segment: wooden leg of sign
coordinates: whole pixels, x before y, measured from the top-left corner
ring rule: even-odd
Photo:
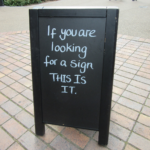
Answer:
[[[37,124],[36,122],[35,127],[35,131],[36,135],[37,135],[41,136],[45,134],[45,124],[41,123],[39,123]]]
[[[100,136],[99,134],[98,144],[104,146],[106,146],[108,144],[108,140],[105,140],[100,138]],[[106,138],[108,139],[108,137]]]
[[[108,103],[112,103],[109,101],[110,102],[106,101],[104,101],[101,103],[100,120],[99,131],[98,144],[101,145],[106,145],[108,144],[109,130],[110,114],[110,109],[109,105],[106,104]],[[105,100],[107,99],[102,99]],[[101,107],[104,106],[106,107]],[[108,100],[110,100],[109,98]]]
[[[38,23],[39,25],[38,14],[38,10],[36,9],[31,9],[30,11],[29,9],[30,21],[30,32],[31,50],[31,56],[32,70],[32,74],[33,92],[34,109],[35,123],[35,133],[38,135],[43,135],[45,132],[45,126],[43,122],[42,104],[42,99],[41,84],[40,69],[40,55],[39,40],[39,36],[38,31],[39,33],[39,28]]]
[[[108,137],[109,137],[109,125],[108,126],[103,128],[99,131],[98,143],[99,145],[107,145],[108,144]],[[106,123],[107,124],[107,123]],[[104,129],[104,130],[103,129]],[[102,130],[103,130],[103,131]]]
[[[119,10],[118,9],[108,8],[107,12],[106,29],[106,35],[105,40],[106,38],[105,47],[104,57],[103,64],[103,69],[101,93],[100,109],[99,126],[99,144],[102,145],[106,145],[108,144],[109,128],[110,119],[111,103],[112,94],[113,80],[114,69],[115,57],[116,44],[117,32],[117,27]]]

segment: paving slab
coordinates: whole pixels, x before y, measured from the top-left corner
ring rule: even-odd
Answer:
[[[44,136],[39,136],[35,135],[34,124],[34,114],[32,90],[32,86],[30,50],[29,32],[27,29],[22,31],[0,33],[0,88],[0,135],[1,139],[0,145],[0,149],[4,150],[9,149],[47,150],[75,149],[79,150],[83,149],[88,150],[96,150],[100,149],[105,150],[149,150],[150,136],[149,137],[150,129],[150,72],[147,67],[150,63],[150,39],[147,38],[143,39],[121,34],[118,34],[117,42],[116,55],[114,80],[112,102],[110,125],[109,142],[107,146],[100,146],[97,144],[98,138],[98,132],[94,131],[75,128],[71,128],[54,125],[46,125],[46,132]]]

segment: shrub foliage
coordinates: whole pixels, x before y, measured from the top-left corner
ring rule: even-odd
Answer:
[[[4,0],[4,5],[11,6],[22,6],[31,4],[36,3],[42,3],[40,2],[45,0]]]

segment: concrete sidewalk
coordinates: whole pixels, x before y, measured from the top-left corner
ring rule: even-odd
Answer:
[[[29,30],[29,23],[28,10],[34,7],[39,5],[42,6],[115,6],[119,7],[120,11],[119,24],[118,32],[119,34],[130,35],[138,37],[146,38],[150,38],[150,21],[149,17],[150,11],[150,1],[148,0],[139,0],[135,1],[129,0],[110,0],[112,1],[106,0],[61,0],[57,1],[50,1],[40,4],[33,5],[21,7],[11,7],[3,6],[5,7],[0,7],[0,33],[3,32],[20,31],[25,30]]]
[[[112,105],[110,126],[109,141],[108,145],[105,147],[97,145],[98,136],[98,132],[94,131],[59,126],[51,125],[46,125],[46,131],[44,136],[35,136],[32,88],[31,66],[30,53],[29,31],[21,31],[19,32],[13,32],[0,34],[0,91],[1,89],[0,98],[0,150],[21,150],[25,149],[32,150],[81,150],[81,149],[88,150],[134,150],[138,149],[143,150],[149,150],[150,142],[150,39],[146,39],[123,35],[118,35],[116,59],[115,66],[115,70],[113,90]]]

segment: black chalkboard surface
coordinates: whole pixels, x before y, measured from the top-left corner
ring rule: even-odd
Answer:
[[[52,124],[95,130],[100,131],[99,144],[108,144],[108,138],[112,89],[116,40],[117,30],[118,12],[118,8],[96,8],[46,8],[32,9],[29,11],[30,15],[30,28],[31,48],[32,64],[33,86],[35,117],[35,126],[37,135],[44,135],[44,124]]]
[[[42,97],[43,115],[43,121],[46,123],[51,123],[70,126],[94,129],[98,130],[99,121],[100,93],[102,73],[103,58],[105,26],[106,20],[105,18],[97,19],[99,18],[39,18],[39,26],[40,46],[41,52],[40,56],[41,72]]]

